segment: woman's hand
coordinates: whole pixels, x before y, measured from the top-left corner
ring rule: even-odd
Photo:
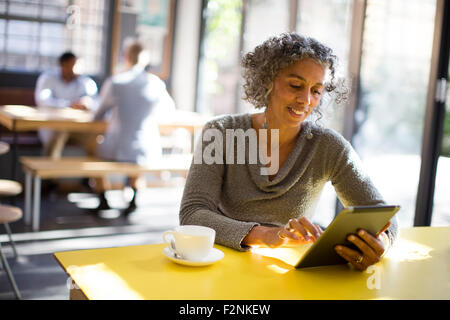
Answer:
[[[383,233],[387,230],[390,225],[390,221],[375,237],[365,230],[361,229],[357,231],[357,234],[350,234],[347,238],[347,240],[354,244],[359,250],[354,250],[342,245],[335,246],[335,250],[340,256],[346,260],[355,268],[360,271],[364,271],[370,266],[380,261],[385,250],[383,239],[381,238]]]
[[[257,226],[252,229],[247,236],[243,239],[242,244],[249,246],[265,246],[273,248],[288,245],[301,245],[314,242],[323,232],[321,228],[317,225],[312,224],[307,218],[303,217],[298,219],[290,219],[286,227],[273,227]]]

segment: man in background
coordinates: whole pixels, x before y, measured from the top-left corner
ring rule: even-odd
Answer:
[[[146,52],[142,44],[135,40],[130,39],[125,43],[124,54],[125,71],[118,74],[106,80],[101,90],[99,106],[95,116],[96,121],[109,118],[109,124],[103,140],[98,146],[97,157],[113,161],[137,163],[143,165],[149,165],[160,160],[162,149],[157,121],[159,117],[168,116],[176,110],[174,101],[167,91],[165,83],[157,76],[146,71],[146,61],[145,56]],[[99,210],[104,210],[109,208],[105,195],[105,191],[111,188],[108,179],[96,179],[96,189],[100,197],[100,203]],[[129,183],[133,190],[133,197],[124,213],[129,215],[136,207],[136,194],[138,187],[138,177],[130,177]]]
[[[77,57],[71,52],[65,52],[59,58],[59,70],[46,72],[40,75],[37,81],[35,92],[35,100],[38,107],[65,108],[72,108],[82,110],[89,110],[94,109],[94,102],[98,91],[96,83],[90,77],[76,74],[74,70],[77,61]],[[83,146],[88,155],[92,155],[93,151],[92,147],[84,144],[83,141],[91,141],[81,134],[71,134],[64,132],[57,132],[46,129],[40,129],[38,133],[44,148],[44,155],[55,158],[59,158],[69,137],[79,141]]]

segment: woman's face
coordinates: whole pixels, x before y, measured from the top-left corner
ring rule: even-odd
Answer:
[[[319,104],[324,87],[324,81],[326,74],[326,68],[310,58],[304,58],[279,71],[273,82],[273,88],[269,96],[269,104],[267,112],[268,120],[271,126],[279,128],[284,127],[298,127]]]

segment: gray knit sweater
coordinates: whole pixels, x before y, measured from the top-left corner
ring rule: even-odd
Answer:
[[[379,205],[384,203],[383,198],[363,170],[358,156],[348,141],[335,131],[318,126],[308,121],[304,121],[295,146],[274,179],[270,181],[267,175],[261,175],[261,163],[251,164],[247,161],[243,164],[219,164],[191,164],[185,187],[180,209],[180,224],[184,225],[188,224],[208,226],[216,230],[216,243],[243,251],[248,249],[240,244],[243,239],[253,227],[258,225],[275,226],[285,225],[290,218],[298,218],[304,216],[311,219],[322,189],[327,181],[331,181],[343,206]],[[241,129],[246,130],[252,127],[251,114],[239,114],[218,117],[208,122],[203,130],[214,128],[225,134],[226,129]],[[396,236],[398,228],[395,216],[387,232],[391,242]],[[207,146],[209,142],[203,142],[202,151]],[[225,157],[225,147],[221,156]]]

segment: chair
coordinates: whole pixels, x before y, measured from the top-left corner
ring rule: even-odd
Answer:
[[[0,155],[3,154],[7,153],[8,152],[10,148],[9,149],[9,144],[8,144],[4,142],[0,141]]]
[[[16,181],[0,179],[0,198],[8,197],[12,197],[16,196],[22,192],[22,185]],[[12,238],[12,234],[7,220],[4,224],[6,230],[14,253],[15,259],[18,256],[15,244]],[[0,155],[9,152],[9,144],[0,141]]]
[[[20,208],[11,206],[0,205],[0,223],[4,223],[6,227],[8,222],[12,222],[16,221],[22,217],[22,211]],[[3,253],[1,243],[0,244],[0,256],[2,263],[15,294],[17,299],[21,299],[21,295],[14,278],[6,258]]]

